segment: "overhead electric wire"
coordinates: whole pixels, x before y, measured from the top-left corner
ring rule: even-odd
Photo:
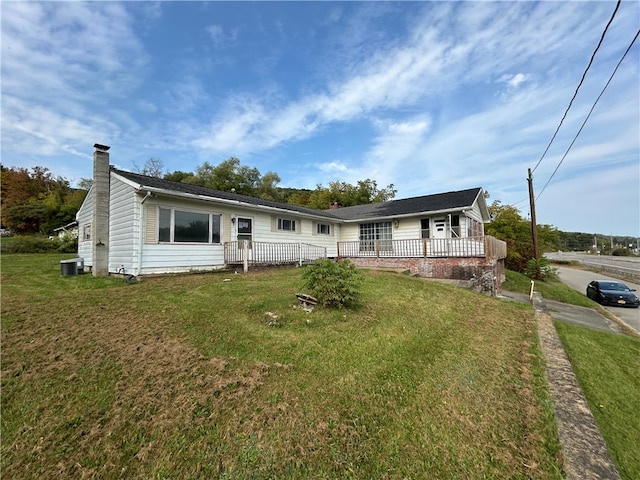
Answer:
[[[549,184],[568,154],[584,127],[590,117],[598,102],[608,87],[622,62],[640,35],[640,30],[638,30],[630,44],[617,64],[615,68],[602,90],[599,94],[577,133],[550,177],[536,197],[537,200]]]
[[[615,8],[608,22],[594,51],[586,68],[569,104],[567,107],[559,124],[549,143],[535,166],[532,170],[532,174],[537,168],[546,155],[550,147],[554,141],[579,91],[592,64],[596,54],[604,40],[606,33],[614,18],[618,10],[622,0],[618,0]]]

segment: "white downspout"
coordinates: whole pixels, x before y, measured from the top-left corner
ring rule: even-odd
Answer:
[[[145,222],[144,215],[144,205],[147,199],[152,196],[152,192],[148,191],[141,201],[140,204],[140,226],[139,243],[139,247],[138,254],[136,260],[136,266],[134,269],[134,276],[139,276],[141,272],[142,257],[142,253],[144,244]]]

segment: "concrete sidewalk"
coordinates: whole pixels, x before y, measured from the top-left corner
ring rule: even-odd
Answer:
[[[612,333],[623,333],[619,325],[615,322],[607,318],[593,309],[589,308],[566,304],[558,301],[543,299],[540,296],[540,300],[535,308],[549,315],[554,319],[569,322],[581,326],[595,329]],[[514,292],[505,291],[501,297],[505,299],[526,303],[531,303],[528,295]]]
[[[565,474],[569,480],[618,480],[620,476],[594,419],[552,322],[552,317],[594,328],[619,333],[618,326],[592,310],[550,302],[550,307],[536,291],[531,302],[535,309],[541,348],[546,362],[546,374],[554,406],[559,438],[563,450]],[[529,296],[506,291],[502,298],[514,301],[530,302]],[[558,314],[565,318],[557,318]]]

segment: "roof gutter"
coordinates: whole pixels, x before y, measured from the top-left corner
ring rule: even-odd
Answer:
[[[142,268],[142,254],[144,246],[144,236],[143,232],[145,227],[144,209],[144,205],[148,198],[152,196],[152,192],[148,191],[145,195],[140,202],[140,225],[141,233],[139,236],[139,241],[138,250],[136,258],[136,264],[134,267],[134,276],[140,276]]]
[[[428,216],[441,215],[448,214],[454,212],[464,212],[473,208],[472,206],[467,206],[463,207],[458,207],[454,209],[445,209],[433,211],[429,211],[410,213],[399,215],[382,216],[372,217],[366,217],[354,219],[340,219],[346,223],[365,222],[369,222],[373,220],[399,219],[406,218],[412,218],[418,216]]]

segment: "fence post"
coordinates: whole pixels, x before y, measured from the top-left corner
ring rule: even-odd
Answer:
[[[535,284],[534,280],[531,280],[530,294],[529,296],[530,302],[533,298],[534,294],[534,290]]]
[[[303,263],[302,254],[302,243],[300,242],[298,242],[298,248],[299,266],[301,267]]]
[[[375,254],[376,258],[379,258],[379,240],[375,240],[374,242],[374,246]]]
[[[248,242],[245,238],[245,240],[243,240],[243,269],[244,273],[248,273],[248,259],[249,251],[248,246]]]

